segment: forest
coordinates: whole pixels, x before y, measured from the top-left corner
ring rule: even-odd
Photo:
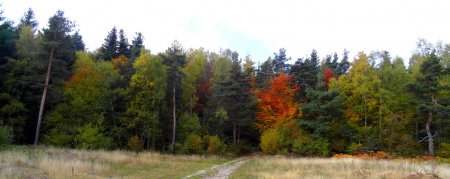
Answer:
[[[156,54],[145,48],[143,34],[137,32],[130,42],[121,28],[112,27],[100,48],[87,52],[82,36],[76,28],[74,21],[65,17],[64,12],[59,11],[49,18],[47,26],[39,30],[33,10],[29,9],[17,23],[0,15],[0,144],[29,145],[47,145],[67,148],[90,149],[128,149],[136,151],[149,150],[171,153],[194,154],[220,154],[231,153],[239,155],[256,151],[272,154],[325,157],[337,154],[350,154],[383,151],[399,156],[431,155],[450,159],[450,45],[442,42],[432,43],[419,39],[413,53],[409,59],[393,57],[386,51],[359,52],[353,57],[349,57],[349,50],[320,57],[315,49],[307,56],[294,59],[286,55],[286,49],[282,48],[260,64],[249,56],[244,57],[230,49],[223,49],[218,52],[213,52],[203,49],[188,49],[175,40],[165,52]]]

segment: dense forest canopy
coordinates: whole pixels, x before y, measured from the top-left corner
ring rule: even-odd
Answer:
[[[177,40],[164,52],[155,54],[144,46],[145,35],[137,32],[130,42],[122,29],[112,27],[100,48],[94,51],[87,51],[82,37],[72,20],[67,19],[62,11],[58,11],[50,18],[46,27],[40,30],[33,11],[29,9],[20,20],[17,25],[0,14],[0,143],[29,144],[42,144],[74,148],[93,149],[130,149],[138,151],[144,149],[182,153],[214,153],[233,152],[238,154],[261,149],[268,154],[293,154],[305,156],[328,156],[339,153],[353,153],[373,151],[385,151],[401,155],[415,155],[427,153],[432,156],[450,157],[450,49],[450,45],[439,42],[435,44],[420,39],[407,65],[400,57],[393,57],[386,51],[359,52],[353,59],[347,50],[322,57],[314,49],[307,57],[299,57],[292,65],[286,62],[292,58],[286,55],[287,49],[282,48],[258,66],[250,56],[241,57],[236,51],[228,49],[212,52],[202,49],[187,49]]]

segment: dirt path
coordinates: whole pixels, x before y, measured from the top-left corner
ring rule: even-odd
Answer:
[[[246,157],[241,157],[232,161],[219,165],[216,165],[212,167],[198,171],[195,173],[191,175],[184,177],[185,179],[190,178],[197,177],[201,177],[207,179],[226,179],[238,168],[253,158],[255,156],[244,156]]]

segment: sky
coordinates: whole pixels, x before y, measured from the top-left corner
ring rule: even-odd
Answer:
[[[242,58],[248,55],[255,61],[262,62],[281,48],[285,48],[287,56],[293,59],[291,63],[298,58],[307,56],[312,49],[316,49],[320,57],[336,52],[341,55],[344,49],[349,50],[351,57],[361,50],[368,53],[374,50],[388,50],[393,57],[398,56],[407,61],[415,48],[419,38],[423,38],[430,42],[442,41],[450,44],[450,1],[444,0],[320,0],[183,0],[76,0],[0,0],[3,15],[9,19],[18,22],[28,8],[32,8],[35,13],[40,29],[46,26],[50,16],[54,15],[57,10],[63,10],[68,19],[74,21],[87,46],[88,50],[93,51],[100,47],[108,33],[114,26],[125,31],[127,38],[131,41],[137,32],[141,32],[145,38],[144,45],[153,53],[164,52],[174,40],[178,40],[186,49],[203,47],[208,50],[217,52],[221,49],[229,48],[238,52]]]

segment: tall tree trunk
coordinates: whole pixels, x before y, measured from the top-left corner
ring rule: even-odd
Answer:
[[[429,154],[434,157],[434,141],[432,133],[430,128],[432,121],[433,116],[432,112],[429,112],[428,115],[428,119],[426,125],[426,131],[428,136],[428,140]]]
[[[176,89],[174,84],[173,89],[173,133],[171,145],[170,150],[173,151],[174,151],[175,144],[176,128],[176,99],[175,95]]]
[[[54,48],[52,48],[51,51],[49,59],[48,67],[45,81],[43,93],[41,100],[39,113],[38,118],[34,143],[34,146],[37,146],[39,142],[40,126],[41,126],[42,118],[43,115],[46,98],[50,77],[52,63],[54,52]]]
[[[237,137],[237,125],[235,120],[233,123],[233,145],[236,145]]]
[[[431,125],[433,117],[433,115],[431,111],[429,112],[428,113],[428,119],[426,125],[426,130],[428,138],[428,140],[429,154],[434,157],[434,139],[431,130]],[[435,105],[437,104],[437,100],[435,98],[434,93],[431,97],[431,101],[433,105]]]

